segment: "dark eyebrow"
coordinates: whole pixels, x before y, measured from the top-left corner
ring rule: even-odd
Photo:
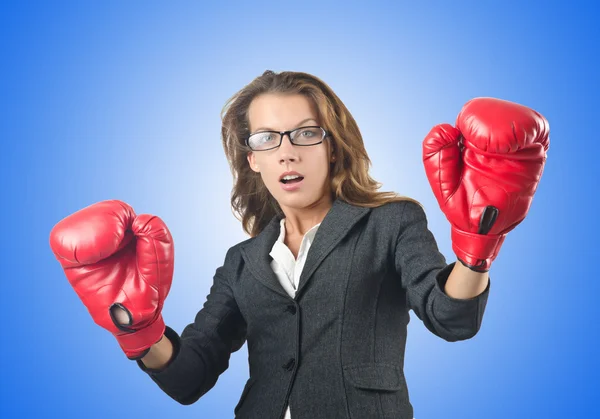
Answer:
[[[296,127],[300,127],[303,124],[309,121],[314,121],[315,123],[319,123],[313,118],[308,118],[296,124]],[[274,131],[278,132],[278,131],[271,128],[265,127],[259,127],[261,128],[257,128],[254,132],[263,131]]]

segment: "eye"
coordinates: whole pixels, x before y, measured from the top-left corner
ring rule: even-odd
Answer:
[[[258,133],[252,136],[252,142],[256,144],[263,144],[274,140],[274,135],[275,134],[266,132],[264,133]]]
[[[317,135],[318,129],[312,128],[304,128],[306,129],[301,129],[298,134],[302,137],[305,138],[311,138]]]

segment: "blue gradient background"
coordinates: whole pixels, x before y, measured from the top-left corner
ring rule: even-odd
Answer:
[[[598,93],[598,11],[577,2],[420,2],[270,2],[199,4],[180,2],[91,1],[43,3],[1,3],[1,162],[3,243],[0,417],[75,418],[231,418],[248,374],[246,346],[232,356],[231,365],[208,394],[192,406],[180,406],[169,398],[121,352],[112,336],[95,325],[67,282],[47,243],[51,227],[63,217],[96,201],[115,198],[129,202],[138,211],[159,214],[169,225],[177,244],[174,286],[163,310],[167,323],[180,332],[204,303],[214,274],[229,247],[247,238],[228,207],[232,180],[220,142],[220,112],[225,100],[266,69],[307,71],[321,77],[336,91],[357,119],[373,164],[372,174],[384,187],[421,200],[442,252],[452,261],[449,227],[430,190],[421,162],[421,141],[433,124],[453,121],[464,102],[475,96],[496,96],[533,107],[550,120],[551,140],[548,163],[527,219],[509,235],[491,272],[491,292],[481,331],[471,340],[449,344],[429,333],[412,311],[406,358],[406,374],[416,419],[445,418],[598,418],[598,290],[597,154]]]

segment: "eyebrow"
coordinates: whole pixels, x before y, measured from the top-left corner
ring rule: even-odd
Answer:
[[[296,127],[300,127],[303,124],[309,121],[313,121],[316,123],[318,123],[316,119],[312,118],[309,118],[305,119],[296,124]],[[271,128],[265,127],[259,127],[261,128],[257,128],[254,132],[263,131],[274,131],[278,132],[278,131]]]

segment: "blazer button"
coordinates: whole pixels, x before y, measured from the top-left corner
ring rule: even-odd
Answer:
[[[290,312],[292,314],[296,314],[296,309],[295,305],[290,304],[289,306],[288,304],[286,311]]]
[[[293,370],[293,369],[295,365],[295,360],[296,359],[292,358],[285,364],[281,367],[289,371]]]

